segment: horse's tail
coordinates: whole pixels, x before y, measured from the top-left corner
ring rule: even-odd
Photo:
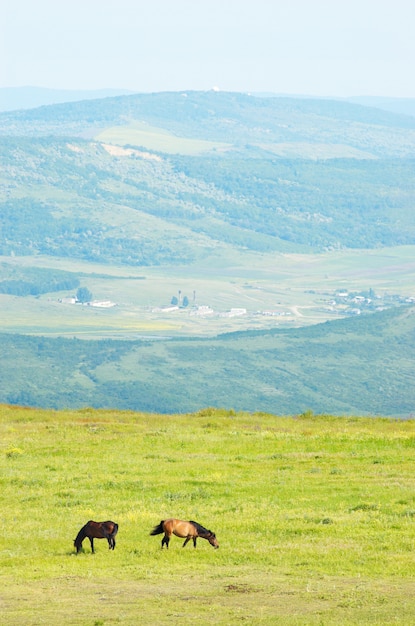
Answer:
[[[117,525],[119,524],[114,522],[113,530],[111,534],[112,537],[115,537],[118,531],[119,526]]]
[[[154,527],[154,528],[150,533],[150,535],[155,535],[162,534],[164,531],[163,527],[164,521],[163,519],[158,525]]]

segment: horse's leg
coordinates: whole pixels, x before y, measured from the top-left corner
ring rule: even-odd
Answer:
[[[169,546],[169,544],[170,538],[166,533],[163,538],[162,541],[161,545],[162,549],[165,543],[167,550]]]
[[[184,542],[182,547],[184,548],[187,544],[191,538],[191,536],[187,536]]]
[[[193,537],[193,543],[195,549],[196,547],[196,541],[197,537],[195,537],[197,536]]]
[[[89,540],[90,540],[91,548],[92,553],[94,553],[94,546],[93,537],[90,537]]]

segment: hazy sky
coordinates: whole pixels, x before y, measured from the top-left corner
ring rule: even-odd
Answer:
[[[414,67],[415,63],[415,0],[1,0],[0,5],[0,87],[29,86],[74,89],[120,88],[143,92],[190,89],[205,90],[213,87],[233,91],[342,96],[372,95],[402,97],[415,97]]]

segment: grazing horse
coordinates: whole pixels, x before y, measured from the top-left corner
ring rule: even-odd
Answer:
[[[74,543],[78,554],[82,548],[82,542],[87,536],[90,541],[92,554],[94,551],[94,544],[93,542],[94,538],[105,538],[108,542],[110,550],[114,550],[116,544],[115,537],[118,531],[118,524],[112,521],[98,522],[90,520],[81,528],[74,542]]]
[[[164,534],[161,544],[162,549],[165,544],[168,549],[171,536],[173,534],[181,538],[185,538],[185,540],[182,547],[185,547],[191,538],[196,549],[196,541],[198,537],[209,540],[208,541],[215,549],[220,548],[215,534],[194,521],[184,521],[172,518],[171,519],[163,520],[156,526],[155,526],[150,535]]]

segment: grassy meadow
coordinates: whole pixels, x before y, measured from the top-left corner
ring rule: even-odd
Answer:
[[[317,416],[310,413],[289,417],[206,409],[190,415],[158,415],[88,409],[58,412],[0,406],[0,474],[2,498],[0,552],[0,595],[1,623],[12,625],[66,624],[96,626],[110,624],[281,624],[286,625],[409,624],[415,622],[414,602],[415,484],[414,472],[415,421]],[[152,527],[168,516],[195,520],[216,532],[221,548],[215,551],[205,540],[181,549],[182,540],[172,537],[169,550],[160,550],[161,536],[149,537]],[[120,524],[115,552],[109,551],[105,540],[96,540],[96,555],[91,554],[88,540],[79,556],[74,553],[73,538],[87,519],[112,519]]]
[[[139,146],[154,151],[169,154],[197,155],[216,150],[230,149],[231,145],[223,142],[216,142],[199,139],[191,139],[178,136],[170,132],[163,128],[155,127],[145,123],[136,121],[128,125],[118,126],[108,128],[98,134],[95,139],[102,142],[108,142],[115,145],[130,145]]]
[[[5,268],[19,268],[22,272],[27,267],[49,268],[68,271],[79,277],[82,285],[88,288],[96,300],[110,300],[118,305],[110,309],[87,308],[61,304],[57,299],[67,297],[72,292],[57,292],[23,297],[0,294],[0,325],[3,332],[52,336],[65,336],[85,338],[135,338],[139,335],[200,336],[214,336],[220,333],[244,330],[307,326],[345,316],[342,307],[332,308],[328,304],[338,290],[357,292],[373,289],[377,295],[394,294],[413,297],[415,276],[414,246],[404,246],[393,249],[338,251],[317,255],[270,254],[220,255],[191,266],[163,267],[124,267],[42,256],[28,257],[0,257],[0,280],[7,276]],[[191,315],[191,307],[173,312],[163,311],[180,291],[193,305],[193,293],[196,293],[196,304],[212,307],[214,315]],[[233,308],[245,308],[247,313],[240,317],[230,317],[223,314]],[[281,313],[279,317],[268,317],[257,312],[269,310]]]

